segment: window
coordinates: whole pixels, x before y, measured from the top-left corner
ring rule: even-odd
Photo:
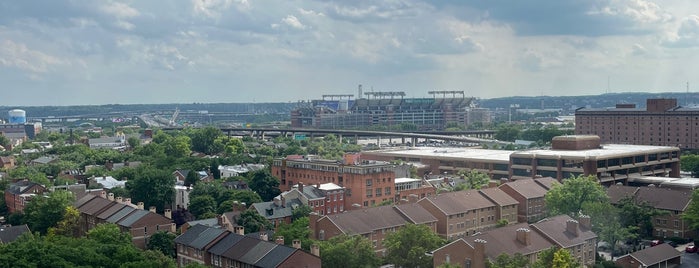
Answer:
[[[377,197],[382,195],[382,190],[381,188],[377,188],[376,191],[376,195]]]
[[[372,186],[372,179],[367,179],[366,182],[366,186]]]
[[[391,187],[385,187],[385,195],[390,195],[391,193]]]

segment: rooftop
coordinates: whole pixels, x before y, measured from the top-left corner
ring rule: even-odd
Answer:
[[[537,157],[542,156],[548,158],[556,158],[560,157],[573,158],[579,158],[583,159],[591,157],[598,158],[607,158],[616,157],[624,155],[649,154],[649,153],[658,152],[679,151],[679,148],[675,147],[663,146],[638,145],[620,144],[603,144],[602,148],[582,150],[561,150],[539,149],[513,152],[513,156],[535,156]]]
[[[516,151],[483,149],[471,148],[464,148],[424,147],[414,147],[416,148],[402,149],[386,150],[363,152],[363,154],[376,155],[410,157],[438,158],[447,159],[456,159],[461,160],[466,159],[489,160],[494,161],[509,162],[509,155]]]

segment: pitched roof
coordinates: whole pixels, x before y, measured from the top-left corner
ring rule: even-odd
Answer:
[[[262,240],[246,236],[237,243],[226,251],[221,256],[234,260],[238,260],[254,246]]]
[[[42,186],[36,183],[26,180],[22,180],[11,184],[10,185],[7,190],[9,192],[13,194],[19,195],[20,194],[24,194],[28,191],[34,186]]]
[[[545,177],[541,178],[537,178],[536,177],[535,182],[548,190],[550,190],[553,186],[558,185],[560,185],[560,182],[557,180],[551,177]]]
[[[252,206],[258,213],[268,219],[276,219],[280,218],[291,217],[292,213],[293,207],[303,205],[298,199],[287,199],[284,207],[275,205],[273,201],[256,203],[253,203]]]
[[[115,204],[97,215],[97,218],[104,220],[105,220],[110,217],[115,213],[125,207],[126,207],[126,205],[118,203]]]
[[[564,248],[584,243],[587,240],[598,237],[597,235],[589,229],[583,227],[578,224],[577,236],[567,231],[567,220],[573,220],[569,215],[560,215],[545,219],[530,225],[532,227],[553,241],[558,245]]]
[[[98,214],[108,207],[109,207],[115,204],[115,202],[99,197],[95,197],[97,198],[93,198],[86,202],[78,208],[79,211],[88,215],[94,215]]]
[[[217,228],[211,228],[207,226],[201,225],[195,225],[186,230],[186,232],[175,238],[175,243],[181,244],[198,249],[202,249],[208,245],[221,235],[224,234],[225,230]]]
[[[479,192],[500,206],[517,205],[518,201],[513,198],[499,188],[484,188],[486,189],[481,189]]]
[[[137,210],[136,209],[129,206],[124,206],[124,208],[115,213],[105,220],[108,222],[113,223],[119,222],[118,221],[126,216],[135,210]]]
[[[486,254],[490,259],[494,259],[504,253],[510,255],[517,253],[520,253],[526,255],[533,253],[552,247],[554,244],[538,232],[532,230],[527,223],[518,223],[520,224],[509,225],[504,227],[498,228],[470,237],[461,239],[469,239],[466,242],[472,241],[476,239],[482,239],[487,241]],[[517,240],[517,229],[524,229],[529,230],[530,244],[527,245]]]
[[[634,187],[621,185],[612,185],[607,188],[606,192],[612,204],[616,204],[620,202],[621,200],[625,198],[634,197],[637,191],[638,191],[638,187]]]
[[[13,226],[5,227],[0,227],[0,244],[9,243],[14,241],[20,236],[24,233],[31,233],[30,230],[26,224],[22,225]]]
[[[98,197],[95,195],[88,194],[80,198],[73,203],[74,207],[79,208],[86,203],[94,198]]]
[[[523,196],[523,197],[528,199],[544,197],[548,190],[541,185],[536,183],[534,179],[521,179],[514,181],[505,183],[500,186],[500,188],[507,187],[513,190]]]
[[[245,263],[252,264],[256,263],[270,252],[274,248],[278,245],[277,244],[268,242],[260,240],[257,244],[252,247],[247,253],[241,256],[238,260]]]
[[[152,213],[150,211],[142,210],[139,209],[128,215],[118,222],[119,225],[126,227],[130,227],[136,222],[150,213]]]
[[[468,190],[464,191],[451,192],[429,197],[423,199],[433,204],[447,215],[457,214],[476,209],[492,207],[496,204],[489,200],[479,193],[478,190]]]
[[[270,268],[276,267],[294,253],[298,250],[292,247],[284,246],[276,246],[257,262],[256,261],[255,266],[265,268],[269,267]]]
[[[321,219],[326,218],[333,222],[344,234],[362,234],[369,233],[374,230],[378,230],[388,228],[402,226],[406,224],[409,219],[407,219],[391,206],[381,206],[377,207],[347,211],[343,213],[323,216]]]
[[[215,255],[222,255],[241,240],[246,236],[237,235],[232,233],[228,233],[227,235],[220,240],[208,250],[211,253]]]
[[[631,253],[629,255],[641,263],[645,266],[651,266],[658,263],[675,258],[679,257],[683,254],[677,250],[673,247],[668,244],[662,244],[655,246]]]
[[[435,222],[438,220],[434,216],[421,206],[416,203],[409,203],[407,204],[397,205],[393,208],[400,213],[412,223],[417,224],[422,224],[431,222]]]
[[[658,209],[681,211],[685,210],[691,201],[692,192],[691,191],[666,188],[650,187],[640,187],[636,195],[638,201],[644,201],[649,203]]]

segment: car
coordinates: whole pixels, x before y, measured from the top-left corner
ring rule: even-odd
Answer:
[[[652,240],[650,245],[651,247],[659,245],[664,243],[664,241],[662,240]]]
[[[673,247],[677,247],[678,245],[678,243],[674,241],[672,241],[668,242],[669,245]]]
[[[685,252],[689,253],[693,253],[697,252],[697,246],[696,248],[694,244],[688,244],[685,249]]]

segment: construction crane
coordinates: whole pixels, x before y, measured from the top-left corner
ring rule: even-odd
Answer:
[[[170,120],[169,123],[170,126],[176,126],[177,124],[176,125],[176,120],[179,114],[179,108],[177,107]]]

